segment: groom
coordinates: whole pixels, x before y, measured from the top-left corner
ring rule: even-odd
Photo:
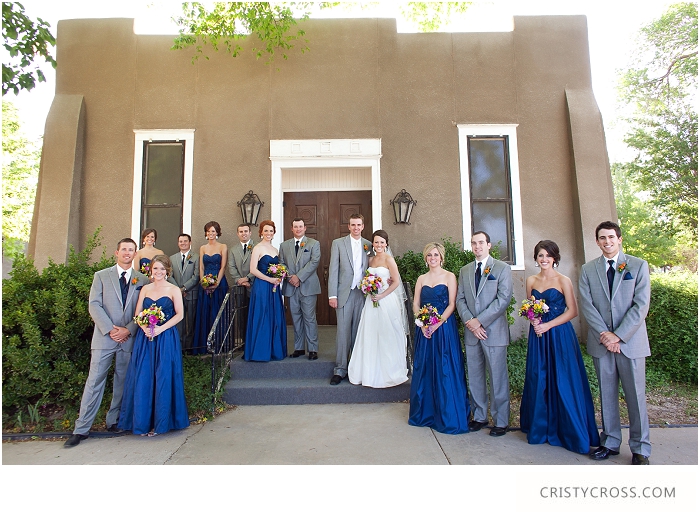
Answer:
[[[359,286],[368,265],[368,258],[371,248],[371,243],[361,237],[364,226],[364,217],[359,214],[352,214],[349,218],[348,228],[351,234],[334,240],[332,244],[329,271],[328,287],[329,305],[336,310],[337,322],[336,349],[336,364],[333,375],[330,381],[330,385],[338,385],[347,374],[349,358],[356,337],[364,303],[364,298]]]
[[[116,253],[117,265],[95,272],[89,296],[89,312],[95,324],[91,347],[91,356],[90,367],[81,402],[79,416],[75,423],[73,434],[65,443],[63,447],[74,447],[87,437],[101,403],[105,387],[107,374],[114,358],[113,394],[111,405],[106,417],[106,425],[109,432],[121,432],[117,425],[121,405],[123,386],[132,350],[134,335],[138,328],[133,319],[140,289],[149,283],[149,278],[132,268],[133,258],[136,252],[136,244],[130,237],[118,241]]]
[[[508,323],[506,312],[513,293],[511,269],[509,265],[490,256],[491,243],[489,235],[482,231],[476,231],[471,238],[471,247],[476,259],[460,269],[456,305],[460,316],[466,327],[464,335],[468,381],[473,417],[469,424],[469,431],[478,431],[488,424],[487,411],[489,403],[486,379],[487,370],[491,385],[491,395],[490,408],[494,425],[489,434],[495,437],[504,436],[507,432],[510,415],[509,388],[507,364],[507,349],[510,339]]]
[[[581,310],[589,326],[587,341],[587,351],[592,356],[600,390],[602,422],[601,446],[588,455],[594,460],[603,460],[618,454],[622,439],[619,406],[619,385],[621,382],[629,416],[629,444],[632,454],[632,465],[648,465],[651,449],[645,390],[645,358],[651,354],[645,321],[649,309],[650,297],[650,276],[648,262],[623,253],[621,249],[622,240],[620,227],[614,222],[604,221],[596,229],[596,242],[602,252],[602,256],[582,266],[579,288],[581,297]]]

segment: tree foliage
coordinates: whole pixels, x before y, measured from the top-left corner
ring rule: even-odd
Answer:
[[[402,16],[407,20],[417,25],[420,31],[425,32],[437,31],[444,25],[448,23],[453,15],[465,13],[473,2],[407,2],[400,4],[400,11]]]
[[[41,82],[45,81],[45,75],[34,62],[40,57],[55,68],[57,63],[50,53],[50,47],[55,45],[55,39],[49,30],[50,25],[39,17],[35,22],[24,13],[24,7],[21,3],[11,2],[2,2],[3,21],[2,30],[4,46],[10,57],[10,62],[2,64],[2,94],[6,95],[11,89],[17,95],[21,89],[30,90],[35,86],[37,81]]]
[[[2,101],[2,141],[3,157],[2,180],[2,213],[3,217],[2,226],[3,252],[7,255],[14,255],[23,249],[23,243],[28,242],[33,212],[40,161],[40,150],[37,145],[22,136],[16,108],[10,102]]]
[[[633,179],[648,194],[651,203],[672,229],[690,232],[697,244],[698,200],[698,134],[697,112],[694,107],[697,97],[697,70],[698,16],[696,3],[673,4],[664,15],[640,30],[638,48],[630,67],[622,73],[619,90],[621,99],[631,111],[628,119],[631,128],[625,139],[626,144],[637,152],[635,160],[622,166],[628,177]]]

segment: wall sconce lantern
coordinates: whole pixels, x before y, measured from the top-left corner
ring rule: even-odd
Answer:
[[[251,189],[236,205],[240,207],[243,220],[246,224],[257,226],[257,224],[260,208],[265,205]]]
[[[403,189],[389,202],[393,207],[395,218],[395,224],[405,223],[406,224],[410,224],[410,218],[413,208],[417,203],[405,189]]]

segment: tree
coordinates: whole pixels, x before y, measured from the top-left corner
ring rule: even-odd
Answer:
[[[236,58],[242,49],[238,41],[249,36],[257,38],[261,47],[256,46],[252,49],[258,59],[265,54],[268,64],[272,62],[277,52],[281,52],[283,59],[288,59],[288,52],[292,50],[297,42],[302,42],[301,53],[309,50],[303,29],[295,29],[298,21],[308,19],[314,12],[325,9],[338,8],[350,9],[354,7],[372,8],[377,2],[216,2],[204,4],[197,2],[183,3],[183,15],[174,20],[181,27],[172,49],[183,49],[195,46],[193,61],[204,55],[204,47],[209,44],[217,52],[221,46],[229,54]],[[453,13],[465,13],[471,2],[406,2],[400,6],[400,14],[424,31],[435,31],[448,22]]]
[[[50,46],[55,46],[55,39],[49,30],[50,25],[39,17],[35,22],[24,14],[24,6],[20,3],[2,2],[3,23],[2,30],[5,51],[9,52],[10,62],[2,64],[2,93],[4,97],[11,89],[17,95],[21,89],[30,90],[35,86],[37,81],[41,82],[45,81],[45,76],[37,64],[30,68],[39,56],[55,68],[56,62],[49,52]]]
[[[672,232],[687,233],[697,245],[698,203],[698,119],[694,106],[697,95],[697,70],[698,16],[696,4],[688,2],[673,5],[659,19],[640,29],[638,48],[630,67],[622,73],[619,90],[621,99],[632,112],[627,119],[631,127],[624,142],[638,153],[633,161],[622,166],[623,171],[648,194],[651,203]]]
[[[16,108],[10,102],[2,101],[2,141],[3,157],[2,180],[2,211],[3,219],[2,224],[3,254],[12,255],[23,250],[24,243],[28,242],[32,219],[40,162],[40,151],[37,146],[22,136]]]

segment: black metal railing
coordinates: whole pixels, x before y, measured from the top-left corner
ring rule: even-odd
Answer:
[[[245,332],[248,310],[248,305],[245,286],[233,286],[225,296],[213,325],[207,337],[207,353],[211,354],[211,381],[212,415],[215,414],[217,395],[230,369],[230,364],[235,351],[243,348],[245,341]]]
[[[407,327],[409,330],[407,338],[406,358],[408,371],[409,375],[412,375],[414,355],[414,334],[415,326],[413,314],[413,291],[409,282],[405,281],[403,285],[406,296],[405,305],[407,321]]]

